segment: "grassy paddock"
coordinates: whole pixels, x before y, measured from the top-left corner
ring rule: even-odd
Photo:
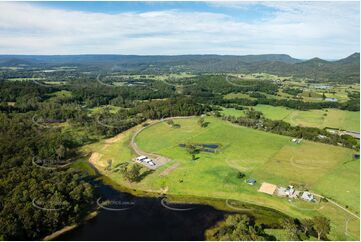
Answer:
[[[171,162],[161,167],[138,183],[129,183],[117,172],[102,169],[101,164],[108,159],[112,159],[112,167],[121,162],[132,160],[135,155],[130,149],[129,144],[132,134],[142,126],[136,127],[125,132],[115,138],[111,144],[106,140],[83,147],[83,151],[88,153],[97,152],[102,154],[97,162],[102,173],[121,186],[151,194],[160,194],[165,193],[182,199],[200,197],[205,200],[210,199],[231,199],[276,210],[293,217],[302,218],[322,215],[330,218],[332,222],[332,231],[330,238],[337,240],[357,240],[359,236],[359,220],[350,220],[348,224],[348,234],[345,234],[345,221],[351,217],[347,213],[331,204],[323,202],[314,204],[310,204],[302,201],[291,203],[284,199],[256,192],[260,183],[266,181],[285,186],[291,183],[302,184],[313,191],[329,196],[336,196],[334,199],[345,206],[348,205],[352,210],[359,211],[357,200],[359,196],[358,179],[348,179],[348,174],[354,174],[359,180],[359,174],[355,172],[352,159],[353,150],[305,141],[298,145],[291,143],[289,137],[264,132],[237,126],[213,117],[205,117],[209,124],[207,128],[201,128],[197,123],[198,118],[194,118],[176,121],[181,127],[176,129],[171,127],[164,122],[157,124],[146,129],[137,136],[136,142],[140,148],[146,151],[160,154],[172,158]],[[177,146],[181,143],[215,143],[223,145],[216,154],[203,152],[197,155],[197,160],[193,161],[185,149]],[[257,178],[257,185],[253,186],[247,185],[244,179],[239,178],[239,172],[245,173],[247,177]],[[166,176],[159,176],[163,171],[176,162],[181,164]],[[338,170],[344,174],[344,178],[330,184]],[[344,201],[343,197],[356,201],[352,204]],[[350,192],[342,189],[346,187],[357,187]]]
[[[266,116],[264,117],[274,120],[282,120],[289,123],[294,126],[299,125],[299,126],[312,127],[323,128],[328,127],[354,131],[360,131],[360,112],[355,112],[343,110],[336,109],[332,109],[314,110],[303,111],[282,107],[266,105],[258,105],[252,108],[256,109],[254,110],[260,111]],[[231,108],[226,108],[221,112],[227,115],[232,115],[237,117],[245,115],[243,110],[238,110]]]

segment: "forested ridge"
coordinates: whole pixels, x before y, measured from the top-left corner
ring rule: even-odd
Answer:
[[[359,82],[359,75],[360,57],[359,53],[355,53],[347,57],[336,61],[328,61],[317,58],[306,60],[301,60],[293,58],[288,55],[280,54],[256,55],[235,56],[229,55],[191,55],[169,56],[147,56],[125,55],[84,55],[44,56],[0,55],[0,64],[4,66],[30,65],[43,67],[45,66],[49,67],[63,65],[75,65],[86,70],[90,68],[93,70],[106,70],[141,73],[149,73],[158,74],[164,72],[169,73],[186,71],[198,73],[233,72],[245,72],[250,73],[261,72],[265,72],[278,75],[290,75],[311,78],[315,80],[340,82],[349,83],[355,83]]]

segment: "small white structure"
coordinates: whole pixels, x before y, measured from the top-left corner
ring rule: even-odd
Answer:
[[[300,144],[302,140],[302,139],[293,138],[291,141],[296,144]]]
[[[320,139],[326,139],[328,137],[323,135],[321,135],[316,136]]]
[[[246,183],[250,185],[255,185],[256,184],[256,180],[254,179],[248,179],[247,178]]]
[[[302,199],[306,201],[310,202],[314,201],[314,197],[313,194],[310,193],[310,192],[304,191],[301,197],[301,199]]]
[[[135,159],[140,162],[141,162],[145,160],[146,159],[148,158],[145,156],[140,156]]]

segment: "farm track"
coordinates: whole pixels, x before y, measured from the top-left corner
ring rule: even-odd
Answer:
[[[337,207],[343,210],[351,215],[356,218],[360,220],[360,217],[349,210],[345,208],[341,205],[330,199],[323,196],[319,194],[313,193],[311,191],[311,195],[312,194],[315,196],[317,196],[321,198],[327,199],[327,201],[331,203]]]
[[[130,144],[131,147],[137,155],[141,156],[141,155],[150,157],[154,159],[159,165],[157,165],[157,167],[161,166],[170,161],[171,161],[171,159],[167,157],[159,155],[160,154],[149,153],[144,151],[139,148],[135,141],[136,137],[144,130],[154,125],[168,120],[177,119],[190,119],[196,117],[194,116],[181,116],[179,117],[171,117],[155,121],[154,121],[149,125],[142,128],[134,133],[131,139]]]

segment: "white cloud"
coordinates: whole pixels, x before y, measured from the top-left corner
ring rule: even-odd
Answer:
[[[275,9],[271,17],[252,22],[245,22],[224,13],[194,12],[187,12],[176,10],[157,11],[140,13],[124,13],[116,14],[94,13],[45,8],[25,3],[11,3],[1,2],[0,7],[0,53],[5,54],[83,54],[87,53],[122,54],[195,54],[199,53],[236,54],[286,53],[299,58],[309,58],[315,56],[326,58],[340,58],[359,50],[359,3],[302,2],[290,3],[264,2],[263,5]],[[220,6],[239,6],[241,11],[246,11],[255,3],[216,3]]]

